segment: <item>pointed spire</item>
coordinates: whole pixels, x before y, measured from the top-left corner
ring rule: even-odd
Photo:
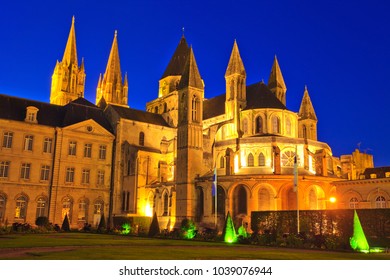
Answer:
[[[183,32],[183,34],[177,47],[164,73],[161,78],[162,79],[169,76],[178,76],[182,74],[187,58],[189,51],[189,47],[187,43]]]
[[[303,96],[299,111],[298,115],[300,119],[311,119],[317,121],[317,119],[308,91],[306,84],[305,87],[304,94]]]
[[[186,64],[185,64],[184,68],[180,82],[178,86],[178,89],[182,89],[190,86],[196,88],[200,89],[204,89],[204,85],[199,72],[198,68],[193,51],[192,46],[189,51],[189,53]]]
[[[225,75],[225,77],[235,74],[238,74],[246,76],[246,72],[241,58],[236,40],[235,39],[234,43],[229,62]]]
[[[124,82],[124,87],[128,87],[128,79],[127,72],[125,73]]]
[[[276,55],[275,55],[273,64],[268,82],[268,86],[270,89],[279,87],[285,91],[287,90],[283,77],[278,61]]]
[[[115,30],[114,37],[109,57],[107,65],[105,74],[104,75],[104,82],[108,82],[114,84],[119,83],[117,82],[122,82],[122,78],[121,74],[120,63],[119,52],[117,38],[117,30]]]
[[[75,18],[73,15],[71,27],[68,38],[65,50],[63,57],[62,62],[66,62],[67,65],[72,64],[78,66],[77,52],[76,45],[75,26]]]

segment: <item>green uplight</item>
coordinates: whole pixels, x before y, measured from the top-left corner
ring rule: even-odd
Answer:
[[[248,236],[247,232],[244,226],[242,225],[241,225],[238,230],[238,236],[240,236],[244,238],[247,238]]]
[[[353,236],[350,239],[350,244],[352,249],[361,252],[365,253],[369,253],[370,251],[369,245],[366,238],[362,227],[358,216],[356,210],[354,212]]]
[[[124,234],[125,235],[130,233],[131,228],[130,224],[126,223],[122,225],[122,229],[121,234]]]
[[[233,222],[231,218],[230,213],[228,212],[223,232],[224,240],[227,243],[233,243],[237,242],[237,237]]]

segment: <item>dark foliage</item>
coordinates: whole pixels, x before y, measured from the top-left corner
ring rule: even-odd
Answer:
[[[61,228],[62,231],[69,232],[70,230],[70,225],[68,217],[68,215],[66,214],[63,221]]]
[[[152,221],[149,228],[148,237],[154,237],[160,233],[159,223],[158,222],[157,215],[158,214],[154,213]]]

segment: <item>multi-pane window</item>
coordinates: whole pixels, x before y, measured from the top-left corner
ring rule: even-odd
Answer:
[[[90,170],[88,169],[83,169],[82,172],[82,184],[89,184],[90,182]]]
[[[84,147],[84,157],[91,158],[92,146],[92,144],[85,144]]]
[[[272,119],[272,133],[280,133],[280,121],[279,117],[275,116],[273,116]]]
[[[106,159],[106,149],[107,149],[106,145],[100,145],[99,148],[99,159],[103,160]]]
[[[21,179],[30,179],[30,175],[31,165],[30,163],[22,163],[21,168],[21,176],[20,174]]]
[[[263,133],[263,122],[261,117],[259,115],[257,118],[256,116],[255,123],[255,133]]]
[[[254,165],[254,157],[251,152],[248,156],[247,162],[248,166],[249,167],[253,167]]]
[[[76,154],[77,142],[75,141],[71,141],[69,142],[68,155],[70,155],[75,156]]]
[[[6,201],[6,199],[4,195],[0,194],[0,221],[3,221],[5,213]]]
[[[26,135],[24,139],[24,150],[27,151],[32,151],[33,143],[33,136],[31,135]]]
[[[378,196],[376,199],[376,208],[386,208],[386,199],[382,196]]]
[[[46,212],[46,208],[47,204],[46,199],[43,197],[39,197],[37,201],[37,208],[36,217],[45,217],[47,216]]]
[[[260,153],[258,159],[258,165],[261,166],[265,166],[265,157],[263,153]]]
[[[21,195],[16,198],[15,216],[15,218],[19,219],[23,219],[26,218],[27,206],[27,200],[25,196],[24,196]]]
[[[52,151],[52,143],[53,139],[48,137],[45,137],[44,141],[43,150],[44,153],[51,153]]]
[[[97,184],[99,185],[103,185],[104,183],[104,171],[102,170],[98,170],[97,177]]]
[[[5,148],[11,148],[12,146],[13,132],[5,132],[3,136],[3,142],[2,147]]]
[[[103,213],[103,209],[104,203],[102,200],[96,200],[94,204],[94,214],[101,214]]]
[[[357,209],[358,207],[358,199],[356,197],[352,197],[349,202],[349,208],[353,209]]]
[[[80,200],[79,204],[78,219],[80,221],[86,221],[87,213],[87,203],[85,199],[81,199],[83,200]]]
[[[292,131],[291,128],[291,122],[290,118],[287,118],[286,121],[286,134],[289,136],[291,136]]]
[[[34,112],[28,112],[27,115],[26,119],[28,120],[26,121],[34,122],[36,119],[36,113]]]
[[[49,179],[50,170],[50,166],[48,165],[42,165],[41,167],[40,180],[43,181],[48,181]]]
[[[283,152],[281,158],[281,162],[282,166],[290,167],[294,167],[295,153],[295,152],[287,150]],[[298,167],[300,164],[300,159],[298,155],[297,156],[297,161]]]
[[[1,161],[0,164],[0,178],[7,178],[9,173],[9,169],[10,163],[9,161]]]
[[[68,183],[73,183],[74,181],[75,168],[71,167],[68,167],[66,170],[66,180],[64,180]]]

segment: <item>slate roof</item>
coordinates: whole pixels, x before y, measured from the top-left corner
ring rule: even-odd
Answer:
[[[253,84],[246,87],[246,92],[247,106],[243,110],[252,109],[269,108],[282,109],[286,109],[286,107],[269,89],[262,81],[257,83]],[[203,106],[203,120],[207,119],[221,115],[225,113],[225,106],[226,94],[223,94],[204,101]]]
[[[26,108],[29,106],[33,106],[39,109],[37,116],[38,124],[54,127],[64,127],[90,119],[92,119],[113,134],[113,130],[108,120],[104,115],[102,110],[90,102],[83,98],[79,98],[64,106],[55,105],[43,102],[14,97],[0,94],[0,118],[18,121],[24,121],[26,116]]]
[[[367,168],[365,169],[364,174],[364,175],[366,179],[370,179],[370,175],[372,174],[376,174],[377,178],[386,178],[386,176],[385,176],[387,172],[390,172],[390,166],[385,166],[385,167]]]
[[[183,35],[170,61],[164,73],[161,78],[162,79],[169,76],[175,76],[182,75],[187,59],[187,57],[189,53],[189,47],[186,41],[184,36]]]
[[[144,111],[125,107],[124,107],[111,104],[108,106],[110,106],[118,113],[120,117],[130,120],[157,125],[163,126],[170,127],[169,125],[161,115]]]

